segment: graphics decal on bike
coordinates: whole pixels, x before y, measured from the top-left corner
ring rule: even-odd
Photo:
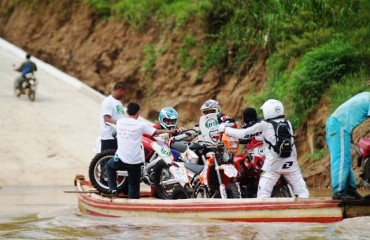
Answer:
[[[170,149],[166,148],[162,148],[161,151],[161,153],[168,157],[172,156],[171,155],[171,153]]]
[[[170,170],[175,179],[178,180],[181,185],[185,185],[184,184],[189,182],[186,169],[185,169],[181,167],[179,168],[172,166],[171,165]]]

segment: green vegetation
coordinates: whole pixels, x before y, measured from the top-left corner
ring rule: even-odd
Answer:
[[[99,16],[106,17],[113,17],[125,20],[127,22],[134,28],[142,31],[148,23],[155,21],[163,24],[164,25],[170,24],[179,27],[183,27],[188,19],[191,17],[203,17],[212,5],[210,0],[135,0],[87,0],[92,8]]]
[[[100,18],[122,19],[134,29],[145,32],[149,26],[180,33],[184,27],[188,33],[181,45],[175,51],[181,69],[186,72],[197,67],[198,73],[197,81],[201,82],[204,75],[212,68],[227,75],[226,80],[234,74],[240,76],[245,75],[245,66],[252,66],[261,52],[266,53],[266,68],[268,72],[268,78],[263,91],[254,89],[254,86],[245,86],[252,92],[247,97],[248,104],[258,107],[268,98],[278,98],[284,103],[288,116],[295,128],[299,127],[307,116],[321,100],[323,95],[328,95],[330,110],[332,110],[352,95],[369,88],[367,84],[370,74],[370,29],[369,25],[370,13],[370,0],[286,0],[282,1],[274,0],[256,1],[238,0],[84,0]],[[148,76],[154,77],[156,57],[169,49],[173,49],[173,46],[160,46],[154,42],[144,48],[144,59],[141,64]],[[56,0],[15,0],[12,2],[33,5],[45,2],[53,2]],[[204,36],[199,36],[198,27],[203,27]],[[167,44],[173,44],[167,38]],[[200,53],[195,57],[194,52]]]
[[[324,148],[322,149],[316,150],[312,153],[307,155],[308,159],[310,159],[312,161],[317,161],[322,159],[322,158],[328,154],[328,149]]]
[[[156,71],[155,70],[155,63],[157,58],[157,54],[155,49],[153,45],[146,45],[143,50],[144,56],[145,56],[144,59],[143,64],[142,66],[148,77],[152,78],[154,75]]]
[[[180,48],[177,52],[177,57],[179,61],[181,67],[184,72],[186,72],[194,67],[195,63],[196,63],[196,59],[195,57],[190,55],[189,53],[196,45],[196,39],[191,35],[187,35],[184,39],[183,44],[183,48]]]

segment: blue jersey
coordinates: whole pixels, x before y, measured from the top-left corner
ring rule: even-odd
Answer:
[[[358,125],[367,119],[370,115],[370,92],[363,92],[356,95],[345,102],[337,108],[331,116],[336,118],[340,123],[344,130],[350,134],[351,134],[353,129]]]

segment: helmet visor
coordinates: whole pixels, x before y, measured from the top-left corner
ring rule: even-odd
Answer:
[[[217,109],[206,109],[202,111],[203,115],[205,115],[213,113],[217,113]]]
[[[177,121],[177,119],[175,119],[163,118],[163,122],[168,126],[171,126],[176,125]]]

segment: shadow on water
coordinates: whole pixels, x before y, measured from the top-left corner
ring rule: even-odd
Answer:
[[[0,202],[4,203],[0,207],[0,238],[13,239],[190,239],[314,239],[367,239],[370,234],[370,217],[347,219],[341,222],[328,224],[306,223],[257,223],[227,222],[214,220],[196,219],[183,219],[150,217],[144,218],[111,218],[97,217],[81,214],[77,206],[77,200],[75,194],[64,194],[63,190],[72,190],[71,186],[48,187],[50,186],[18,187],[3,187],[0,191]]]

